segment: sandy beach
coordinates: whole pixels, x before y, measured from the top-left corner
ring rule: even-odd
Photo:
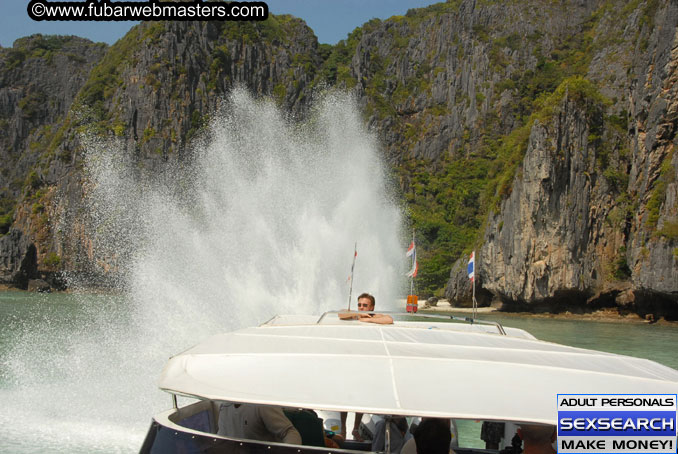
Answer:
[[[616,308],[607,308],[585,313],[574,313],[567,311],[559,313],[506,312],[494,307],[480,307],[476,309],[478,314],[495,314],[508,317],[523,317],[553,319],[561,319],[604,322],[619,323],[629,323],[650,324],[651,322],[634,313],[624,314],[620,314]],[[419,304],[419,311],[425,313],[449,313],[470,314],[474,312],[472,308],[453,307],[447,300],[441,299],[436,306],[430,306],[425,302]],[[678,321],[668,321],[661,318],[653,324],[663,325],[678,326]]]

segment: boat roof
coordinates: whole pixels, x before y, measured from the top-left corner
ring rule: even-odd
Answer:
[[[495,325],[444,323],[430,319],[419,321],[397,321],[388,325],[339,320],[335,313],[321,316],[279,316],[260,326],[217,335],[170,359],[160,376],[159,387],[167,392],[199,398],[334,411],[355,411],[364,413],[516,421],[556,424],[556,394],[674,394],[678,392],[678,371],[649,360],[566,346],[538,340],[523,330]]]

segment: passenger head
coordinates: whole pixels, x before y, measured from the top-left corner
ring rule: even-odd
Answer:
[[[449,454],[451,438],[450,423],[450,419],[432,418],[424,418],[417,428],[414,434],[417,454]]]
[[[549,425],[521,424],[517,433],[523,441],[525,447],[530,446],[537,446],[550,445],[555,439],[556,432],[555,431],[555,426]]]
[[[358,298],[358,311],[373,311],[375,307],[375,298],[371,295],[367,293],[362,293]]]
[[[406,418],[401,416],[393,416],[392,421],[392,422],[404,436],[408,429],[408,426]]]

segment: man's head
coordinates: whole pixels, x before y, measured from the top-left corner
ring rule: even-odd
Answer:
[[[406,418],[401,416],[393,416],[392,420],[392,424],[396,426],[398,431],[404,436],[408,430],[408,426]]]
[[[450,419],[432,418],[424,418],[417,428],[414,433],[415,442],[417,454],[448,454],[451,440]]]
[[[375,305],[375,298],[371,295],[367,293],[362,293],[358,298],[358,311],[374,311]]]
[[[518,434],[523,441],[525,446],[532,445],[550,445],[555,439],[556,434],[554,426],[548,425],[544,425],[522,424],[518,430]]]

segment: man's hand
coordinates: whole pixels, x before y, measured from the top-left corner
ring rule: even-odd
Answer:
[[[338,316],[340,320],[354,320],[359,318],[359,314],[354,312],[340,312],[339,311]]]
[[[380,324],[393,324],[393,319],[391,316],[384,314],[374,314],[366,312],[339,312],[338,316],[340,320],[358,320],[362,322]]]

